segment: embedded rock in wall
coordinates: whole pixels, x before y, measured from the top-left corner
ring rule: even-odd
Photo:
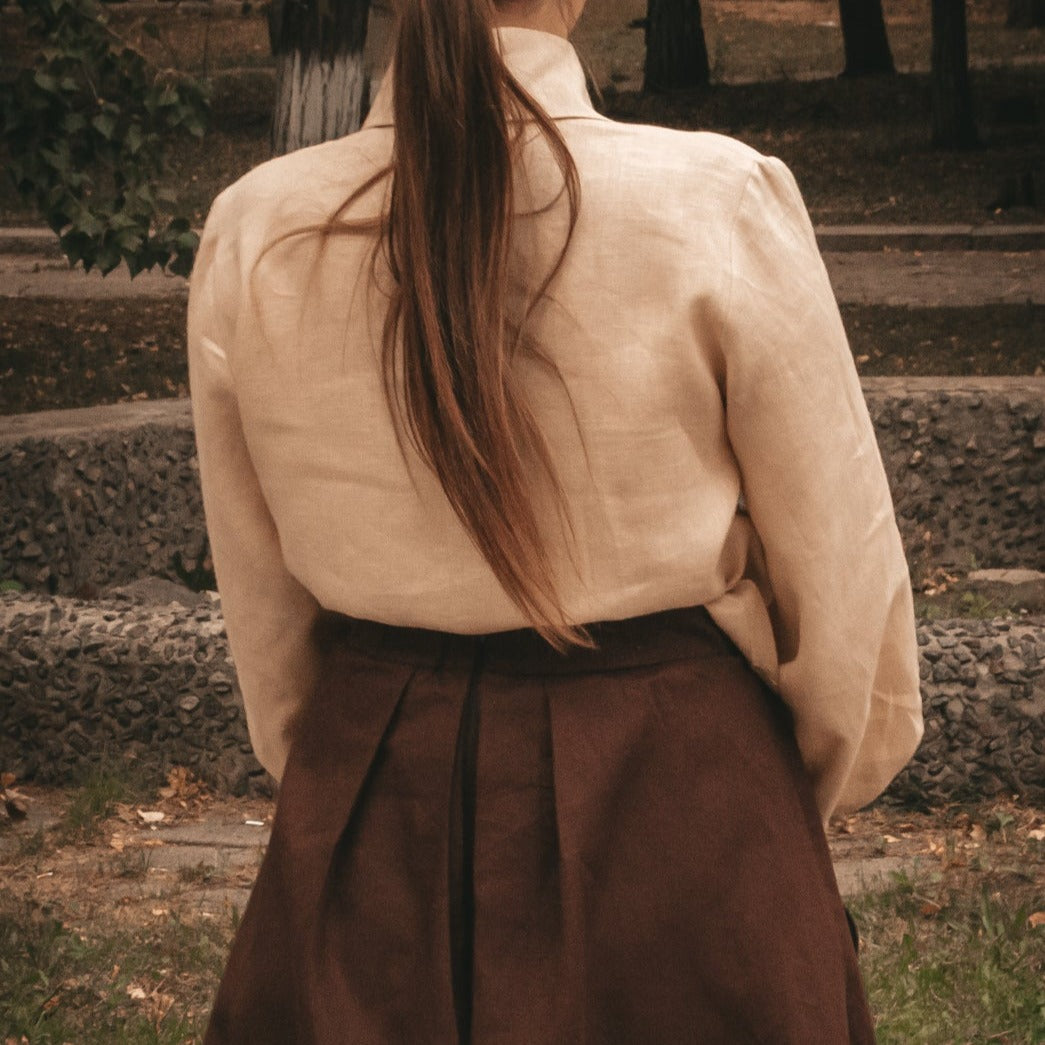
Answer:
[[[1034,802],[1045,800],[1045,618],[1017,620],[950,620],[919,625],[919,641],[925,735],[913,762],[892,784],[889,794],[896,799],[949,800],[1013,794]]]
[[[160,780],[172,765],[188,766],[209,782],[237,794],[270,790],[270,782],[251,753],[217,598],[204,593],[193,607],[174,600],[159,606],[116,593],[100,601],[0,592],[0,626],[6,638],[0,649],[0,687],[6,698],[0,705],[0,766],[21,778],[57,784],[79,777],[88,765],[130,759]]]

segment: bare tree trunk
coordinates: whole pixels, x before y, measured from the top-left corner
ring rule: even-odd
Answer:
[[[701,15],[700,0],[648,0],[646,27],[646,54],[644,74],[644,90],[661,90],[707,85],[710,80],[710,68]]]
[[[855,76],[895,73],[895,68],[886,30],[881,0],[839,0],[839,12],[845,52],[844,76]]]
[[[1029,28],[1045,26],[1045,0],[1009,0],[1007,22],[1007,26],[1011,28]]]
[[[272,0],[269,12],[270,43],[276,60],[276,98],[272,127],[272,151],[277,155],[346,135],[360,127],[368,100],[368,86],[364,60],[369,0]]]
[[[968,60],[966,0],[932,0],[932,60],[931,83],[933,126],[932,142],[936,147],[953,149],[974,148],[980,143],[974,122]]]

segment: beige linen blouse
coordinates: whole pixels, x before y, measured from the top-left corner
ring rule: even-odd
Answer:
[[[560,592],[571,619],[586,623],[702,603],[794,712],[798,741],[824,816],[870,802],[909,759],[921,736],[922,721],[911,589],[884,470],[836,305],[799,190],[785,165],[724,136],[616,123],[594,111],[571,43],[540,31],[499,29],[501,49],[513,73],[557,121],[581,173],[581,214],[564,265],[527,330],[559,367],[561,381],[524,350],[517,365],[558,466],[576,536],[573,558],[547,512]],[[318,665],[311,627],[321,607],[398,625],[480,634],[527,625],[465,532],[432,474],[398,445],[380,381],[379,344],[387,269],[378,258],[376,288],[369,275],[374,233],[331,238],[322,253],[317,235],[295,236],[266,255],[250,278],[261,248],[280,233],[325,219],[391,155],[391,87],[387,78],[360,132],[263,163],[218,195],[207,220],[191,282],[188,325],[190,383],[205,512],[227,631],[257,757],[278,779],[287,756],[286,724],[313,687]],[[554,262],[566,228],[559,172],[537,135],[530,133],[517,179],[519,268],[531,280]],[[351,210],[352,218],[380,213],[387,185],[378,185]]]

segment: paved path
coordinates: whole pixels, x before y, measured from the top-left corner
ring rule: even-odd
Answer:
[[[142,823],[119,825],[95,845],[79,847],[87,863],[105,867],[115,852],[145,852],[149,870],[160,878],[154,883],[157,897],[162,895],[169,875],[197,883],[200,904],[216,910],[227,900],[243,908],[270,835],[271,803],[259,799],[256,804],[263,821],[233,817],[227,808],[206,812],[201,819],[151,825]],[[868,856],[867,840],[833,832],[828,836],[841,895],[850,897],[890,886],[899,871],[912,875],[928,863],[918,838],[892,838],[889,847]],[[0,865],[17,854],[21,838],[54,826],[60,820],[54,807],[29,804],[29,819],[16,830],[0,833]]]
[[[839,302],[844,303],[929,307],[998,304],[1045,304],[1045,250],[1014,253],[986,252],[861,252],[825,253],[825,260]]]
[[[820,229],[820,241],[839,303],[928,307],[997,304],[1045,304],[1045,227],[951,227],[865,226]],[[123,267],[103,278],[99,273],[73,269],[55,252],[54,239],[47,230],[7,230],[0,230],[0,297],[41,297],[74,300],[128,298],[145,299],[185,297],[188,281],[153,271],[131,278]]]

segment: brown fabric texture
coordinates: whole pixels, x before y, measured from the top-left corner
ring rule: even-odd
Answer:
[[[681,1043],[872,1043],[875,1036],[818,812],[785,709],[701,607],[594,625],[601,649],[559,656],[529,629],[477,637],[399,628],[327,613],[319,623],[322,677],[297,724],[266,855],[232,950],[205,1039],[206,1045],[427,1045],[677,1045]]]

